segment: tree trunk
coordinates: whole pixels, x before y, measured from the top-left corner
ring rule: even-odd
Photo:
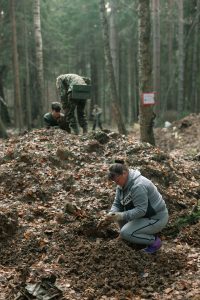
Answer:
[[[137,62],[137,57],[135,49],[134,41],[132,38],[129,43],[128,59],[128,63],[129,83],[129,87],[130,109],[130,124],[131,124],[138,121],[138,103],[137,98],[138,100],[137,85],[137,72],[136,68]]]
[[[5,98],[4,91],[3,82],[3,78],[6,68],[6,66],[4,65],[2,66],[0,66],[0,98],[1,96],[4,100]]]
[[[6,129],[2,120],[0,116],[0,138],[7,138],[8,136],[6,130]]]
[[[161,108],[160,98],[160,64],[160,4],[159,0],[152,0],[152,10],[153,30],[153,86],[154,90],[156,93],[156,100],[157,104],[156,107],[156,111],[159,112]]]
[[[39,118],[38,122],[41,126],[42,122],[42,118],[39,116],[44,113],[47,109],[44,104],[45,103],[44,98],[44,84],[43,65],[43,54],[42,39],[41,30],[40,11],[40,0],[34,0],[34,24],[35,42],[36,60],[37,80],[38,103],[38,118]]]
[[[179,114],[183,112],[184,108],[184,99],[183,90],[184,84],[183,86],[184,78],[184,45],[183,41],[184,37],[183,28],[183,0],[179,0],[178,3],[179,15],[179,19],[178,38],[178,54],[179,52],[178,61],[178,98],[177,109]]]
[[[119,91],[119,96],[123,120],[125,120],[126,124],[129,122],[129,112],[130,114],[129,108],[129,104],[128,85],[127,87],[128,79],[128,74],[127,69],[128,63],[127,59],[128,55],[127,50],[127,45],[125,41],[122,41],[122,43],[120,43],[120,48],[119,63],[120,61],[119,70],[120,70],[119,77],[120,86]]]
[[[177,110],[177,96],[174,94],[177,94],[177,89],[174,88],[174,87],[176,83],[176,67],[175,62],[173,58],[173,47],[174,29],[174,25],[176,21],[173,15],[174,7],[174,0],[168,0],[168,13],[167,15],[168,19],[167,23],[168,31],[168,73],[166,89],[165,93],[163,93],[162,100],[162,116],[160,117],[164,118],[164,117],[166,110]]]
[[[173,8],[173,0],[167,0],[169,1],[168,8],[168,17],[169,15],[168,22],[168,83],[170,83],[172,79],[173,65],[173,51],[172,53],[173,47],[173,35],[174,27]],[[172,89],[170,88],[168,95],[167,104],[167,109],[173,109],[174,107],[173,102],[173,98],[174,98]]]
[[[32,119],[32,111],[30,95],[30,77],[29,62],[28,43],[27,24],[26,26],[27,18],[26,20],[25,2],[24,4],[24,31],[25,35],[24,42],[25,60],[25,68],[26,72],[25,85],[25,90],[26,108],[26,115],[27,127],[29,131],[31,129]]]
[[[4,94],[3,83],[3,75],[6,69],[6,67],[1,61],[0,70],[0,97],[1,97],[5,100]],[[4,19],[3,14],[1,15],[0,13],[0,32],[2,33],[3,28],[4,24]],[[2,51],[4,43],[3,36],[3,34],[0,34],[0,47],[1,51]],[[2,9],[0,5],[0,12],[2,12]]]
[[[117,9],[116,0],[111,0],[110,2],[109,0],[110,7],[109,24],[109,42],[111,54],[115,80],[118,98],[119,98],[119,104],[121,108],[122,106],[121,104],[120,91],[121,86],[120,81],[120,65],[119,67],[120,61],[119,55],[120,51],[120,47],[119,43],[118,34],[116,26],[116,11]],[[111,126],[115,125],[113,123],[115,119],[113,112],[112,107],[110,107],[111,115],[110,122]],[[123,113],[121,110],[122,116],[123,119]]]
[[[3,79],[5,73],[6,67],[4,66],[0,66],[0,117],[4,124],[6,125],[10,125],[11,123],[10,115],[9,114],[7,104],[5,101],[4,96]]]
[[[197,0],[197,7],[195,21],[194,39],[193,50],[193,55],[192,74],[192,82],[191,101],[192,105],[191,110],[198,114],[200,106],[199,104],[198,106],[198,96],[197,79],[199,74],[198,69],[198,50],[199,32],[199,26],[200,16],[199,18],[200,12],[200,0]]]
[[[196,107],[195,110],[197,113],[200,113],[200,99],[199,101],[200,95],[200,89],[199,85],[200,87],[199,83],[197,88],[195,100],[196,100],[195,106]],[[200,28],[199,30],[200,14],[200,0],[197,0],[197,8],[198,22],[196,26],[197,26],[197,36],[199,36]],[[200,49],[200,42],[198,37],[198,49]],[[200,65],[200,56],[199,54],[198,65],[199,67]]]
[[[151,26],[150,19],[150,0],[140,0],[138,10],[138,31],[139,29],[138,35],[139,39],[138,46],[139,76],[139,92],[141,98],[143,92],[149,92],[151,85],[151,64],[150,59],[151,55],[150,46],[150,30]],[[140,123],[140,138],[142,142],[147,142],[154,145],[155,143],[154,135],[153,130],[153,123],[155,116],[153,112],[152,106],[144,106],[140,98],[140,117],[139,115]]]
[[[95,48],[92,48],[91,52],[90,53],[90,58],[91,64],[90,62],[91,68],[91,72],[92,90],[92,94],[91,105],[90,114],[91,116],[92,109],[94,104],[98,104],[100,105],[98,97],[98,69],[96,53]]]
[[[111,92],[112,110],[113,108],[114,117],[117,124],[119,133],[124,134],[126,134],[126,130],[122,117],[120,109],[119,100],[117,93],[116,83],[114,73],[110,48],[109,44],[108,23],[106,16],[105,5],[105,0],[100,0],[100,14],[102,26],[103,38],[104,48],[106,61],[107,63],[108,81],[110,86]]]
[[[117,85],[118,85],[119,81],[119,50],[118,52],[119,47],[117,31],[116,22],[116,11],[117,9],[116,0],[111,0],[110,3],[111,10],[110,15],[109,21],[110,29],[110,48],[113,65],[116,84]],[[119,86],[117,86],[117,90],[119,90],[118,87]]]
[[[21,99],[20,88],[19,69],[18,55],[17,44],[17,35],[16,28],[15,9],[15,0],[10,0],[11,19],[12,25],[12,37],[13,57],[13,65],[14,83],[14,87],[15,95],[14,99],[15,99],[14,103],[15,119],[16,126],[21,130],[23,126],[23,121]]]

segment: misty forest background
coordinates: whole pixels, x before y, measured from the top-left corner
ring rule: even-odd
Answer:
[[[91,77],[92,85],[92,96],[87,105],[87,112],[89,120],[94,103],[103,108],[103,121],[106,126],[112,128],[118,126],[119,132],[124,133],[136,122],[140,121],[140,127],[144,128],[140,139],[154,143],[151,129],[154,125],[162,127],[164,121],[172,121],[188,114],[200,112],[200,74],[199,70],[200,62],[200,0],[77,0],[0,0],[0,79],[1,113],[0,124],[1,130],[11,127],[20,129],[42,127],[42,115],[49,110],[51,101],[59,101],[55,84],[57,75],[68,73],[76,73],[80,75]],[[156,106],[142,106],[141,101],[141,93],[156,91]]]

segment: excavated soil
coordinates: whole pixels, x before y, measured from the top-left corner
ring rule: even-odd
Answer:
[[[160,148],[173,154],[177,156],[182,155],[193,157],[197,156],[196,157],[200,160],[200,114],[191,114],[180,120],[171,123],[171,126],[168,128],[155,128],[155,135],[157,144]]]
[[[199,219],[194,219],[183,227],[177,222],[179,218],[192,216],[192,211],[198,211],[198,201],[200,194],[200,162],[193,156],[179,156],[171,155],[167,151],[137,142],[131,137],[126,137],[109,131],[93,133],[83,136],[67,135],[63,130],[44,130],[33,131],[1,142],[0,149],[0,235],[1,239],[0,258],[0,299],[68,299],[72,300],[81,299],[117,300],[136,299],[199,299],[200,289],[199,254],[200,236],[198,232]],[[118,238],[118,229],[116,225],[110,225],[105,228],[97,227],[102,215],[109,210],[115,194],[115,186],[107,181],[107,169],[115,157],[124,157],[129,165],[140,170],[142,174],[153,181],[165,198],[170,214],[169,224],[161,234],[163,248],[155,255],[147,255],[137,246],[126,243]],[[43,277],[56,279],[55,283],[61,294],[53,297],[53,288],[49,290],[49,296],[44,297],[27,295],[25,287],[41,282]]]

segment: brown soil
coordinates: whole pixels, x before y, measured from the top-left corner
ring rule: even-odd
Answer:
[[[176,156],[181,155],[193,156],[200,155],[200,114],[192,114],[178,121],[173,122],[169,128],[157,128],[155,131],[155,135],[157,143],[157,146],[166,151],[169,151]]]
[[[14,137],[2,142],[0,146],[0,206],[1,210],[0,233],[1,239],[0,258],[1,262],[0,273],[0,299],[41,299],[25,296],[25,287],[29,284],[41,282],[43,277],[56,276],[56,285],[64,295],[47,299],[97,299],[101,300],[152,299],[199,299],[200,291],[199,252],[200,238],[198,231],[199,222],[195,221],[181,228],[177,226],[177,220],[182,216],[189,216],[196,205],[200,194],[200,162],[193,156],[177,156],[169,154],[164,150],[137,142],[130,137],[126,137],[113,133],[98,133],[85,136],[73,136],[59,130],[36,130],[22,136]],[[161,233],[163,248],[155,255],[148,255],[136,246],[126,243],[118,238],[118,228],[114,225],[110,225],[106,228],[98,228],[99,221],[104,213],[109,210],[115,194],[115,187],[106,180],[106,174],[108,166],[117,157],[125,157],[129,165],[139,169],[142,173],[153,181],[165,198],[170,214],[169,226]],[[73,205],[71,209],[66,202]]]

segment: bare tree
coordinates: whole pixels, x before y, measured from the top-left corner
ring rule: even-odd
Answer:
[[[15,109],[15,122],[17,127],[21,130],[23,126],[22,106],[21,103],[20,85],[19,70],[18,54],[17,45],[17,36],[16,27],[15,8],[15,0],[10,0],[10,8],[12,27],[12,39],[13,59],[13,64],[14,84],[14,89],[15,95],[14,99],[15,99],[14,103]]]
[[[192,107],[195,113],[196,111],[196,113],[200,112],[200,104],[198,100],[198,87],[197,83],[198,73],[198,55],[199,37],[199,30],[200,12],[200,0],[197,0],[196,14],[195,19],[195,26],[193,50],[193,55],[192,74],[192,82],[191,101]]]
[[[102,26],[103,35],[103,39],[105,55],[107,66],[108,79],[111,91],[111,99],[114,118],[116,121],[118,128],[119,133],[124,134],[126,134],[126,129],[123,121],[121,112],[120,107],[119,100],[117,92],[116,83],[114,74],[114,70],[112,60],[109,42],[108,23],[106,15],[105,2],[105,0],[100,0],[100,14]]]
[[[149,88],[151,87],[151,63],[150,59],[151,55],[150,46],[150,33],[151,29],[150,14],[150,0],[140,0],[138,10],[138,35],[139,39],[138,44],[138,51],[139,73],[139,93],[142,97],[142,93],[149,92]],[[154,135],[153,130],[153,123],[155,116],[153,112],[152,106],[144,106],[141,100],[140,103],[140,116],[139,114],[140,122],[140,138],[142,142],[148,142],[154,145],[155,143]]]
[[[45,101],[44,100],[44,84],[43,65],[43,53],[42,38],[41,29],[40,10],[40,0],[34,0],[34,26],[35,40],[36,60],[37,80],[38,103],[39,113],[44,113],[46,109],[44,106]]]
[[[174,27],[173,8],[173,4],[174,6],[173,0],[168,0],[168,25],[167,23],[168,29],[168,81],[169,83],[172,81],[173,65],[173,39]],[[173,109],[173,92],[171,88],[170,89],[168,94],[167,105],[169,109]]]
[[[184,105],[184,97],[183,92],[184,84],[183,86],[184,78],[184,41],[183,24],[183,0],[179,0],[178,3],[179,17],[178,40],[178,54],[179,52],[178,62],[179,66],[178,67],[178,99],[177,108],[179,115],[182,111],[183,113]]]
[[[158,0],[152,0],[152,10],[153,30],[153,87],[156,92],[157,110],[160,111],[160,105],[161,107],[160,98],[160,51],[160,1]]]
[[[116,83],[117,87],[118,86],[119,78],[119,55],[118,51],[119,47],[118,42],[118,37],[116,23],[116,13],[117,7],[116,2],[115,0],[111,0],[110,3],[110,10],[111,8],[109,21],[110,33],[110,46],[111,54],[113,65]]]
[[[26,77],[25,82],[25,87],[26,105],[27,124],[27,126],[29,130],[31,129],[32,117],[31,101],[30,96],[30,77],[29,72],[30,74],[29,65],[29,56],[28,41],[27,22],[26,15],[25,2],[24,5],[24,42],[25,60]]]
[[[129,42],[128,51],[128,76],[129,82],[128,86],[129,92],[129,123],[131,124],[136,121],[137,123],[138,119],[138,103],[137,98],[138,100],[137,89],[137,52],[136,54],[137,50],[136,48],[135,50],[134,41],[132,38]]]
[[[8,136],[6,130],[6,129],[2,120],[0,116],[0,138],[7,138]]]

